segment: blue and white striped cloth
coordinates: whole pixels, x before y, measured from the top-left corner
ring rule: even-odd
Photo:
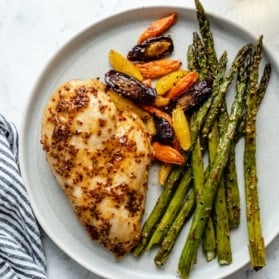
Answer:
[[[18,162],[18,138],[17,131],[14,125],[7,121],[0,113],[0,279],[46,279],[46,262],[39,227],[33,213],[28,199],[26,190],[21,177]]]

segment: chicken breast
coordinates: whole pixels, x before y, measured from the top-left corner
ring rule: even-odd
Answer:
[[[144,211],[146,196],[148,176],[148,171],[153,155],[149,136],[140,118],[132,112],[128,111],[122,112],[118,111],[114,104],[106,93],[103,84],[97,80],[72,80],[62,85],[54,92],[45,109],[43,117],[41,136],[41,141],[46,157],[55,176],[70,202],[76,215],[91,237],[105,246],[118,257],[122,256],[132,249],[140,239],[141,229],[141,222]]]

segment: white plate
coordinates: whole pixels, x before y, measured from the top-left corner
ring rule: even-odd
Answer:
[[[132,10],[118,14],[97,23],[77,35],[58,52],[45,69],[36,85],[27,109],[20,141],[20,161],[22,173],[30,198],[32,206],[40,224],[52,240],[66,253],[89,270],[107,278],[153,278],[177,278],[177,263],[188,229],[188,225],[184,228],[178,240],[170,259],[162,269],[157,269],[153,263],[154,252],[146,253],[139,259],[128,256],[119,261],[115,261],[111,254],[96,243],[91,241],[76,219],[65,197],[52,175],[46,161],[39,141],[40,137],[41,118],[44,107],[54,89],[60,84],[70,79],[99,77],[103,78],[105,72],[109,69],[108,52],[112,48],[124,54],[135,44],[138,36],[151,21],[173,11],[178,12],[178,22],[168,33],[172,35],[175,46],[174,56],[186,63],[186,54],[187,46],[192,42],[192,32],[198,31],[195,10],[179,7],[152,7]],[[279,119],[278,71],[273,64],[273,76],[258,117],[258,163],[259,189],[263,230],[266,244],[269,244],[279,231],[279,188],[277,184],[279,176],[278,167],[279,150],[277,142],[279,137],[278,123]],[[238,156],[239,179],[241,188],[242,202],[241,226],[232,232],[231,237],[233,253],[233,264],[221,268],[216,262],[206,263],[203,256],[199,255],[197,265],[193,268],[191,278],[222,278],[236,271],[249,261],[247,246],[246,226],[245,219],[241,153],[241,143],[237,149]],[[210,21],[215,40],[218,55],[227,50],[231,61],[239,48],[248,42],[255,42],[255,38],[241,28],[215,16],[210,16]],[[150,183],[146,210],[148,214],[154,204],[160,190],[156,185],[156,174],[153,169],[150,174]],[[273,63],[274,59],[266,51],[265,58]]]

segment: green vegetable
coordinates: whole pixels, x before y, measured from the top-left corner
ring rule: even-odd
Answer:
[[[197,205],[185,245],[180,256],[178,267],[178,272],[183,279],[189,278],[191,268],[193,264],[208,220],[211,213],[214,200],[222,174],[228,160],[230,151],[241,116],[243,112],[243,103],[245,96],[245,90],[240,90],[239,87],[232,106],[228,124],[223,134],[222,134],[216,151],[216,155],[209,170],[209,174],[206,180],[200,201]]]
[[[265,264],[265,256],[266,258],[264,240],[262,233],[260,214],[259,197],[258,197],[256,157],[256,123],[257,107],[259,103],[257,93],[258,93],[257,86],[259,74],[259,66],[262,56],[262,35],[258,40],[256,44],[253,56],[253,60],[250,71],[250,77],[246,102],[246,110],[245,135],[244,165],[245,183],[246,209],[247,225],[248,231],[250,262],[251,266],[256,270],[261,269]],[[264,94],[264,91],[259,90]]]

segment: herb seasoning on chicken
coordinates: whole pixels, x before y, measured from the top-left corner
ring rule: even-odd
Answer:
[[[55,176],[70,202],[81,224],[85,227],[92,239],[96,240],[113,252],[116,257],[122,256],[131,250],[139,241],[141,232],[141,221],[144,209],[147,186],[148,171],[153,155],[149,136],[140,118],[131,111],[119,112],[107,93],[104,85],[97,80],[72,80],[62,85],[55,91],[45,109],[42,126],[41,141],[48,161]]]

